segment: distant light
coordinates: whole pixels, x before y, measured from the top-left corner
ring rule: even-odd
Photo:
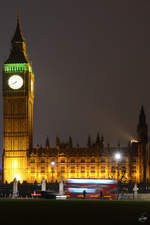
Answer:
[[[51,161],[51,165],[54,166],[55,165],[55,161]]]
[[[92,184],[114,184],[117,182],[115,180],[107,179],[82,179],[78,178],[80,179],[66,179],[66,183],[77,183],[78,184],[83,183],[87,184],[86,183],[90,184],[94,183]]]
[[[31,196],[41,196],[41,194],[37,193],[31,193]]]
[[[72,193],[83,193],[83,191],[86,191],[86,193],[96,193],[96,189],[80,188],[68,188],[68,191]]]
[[[121,158],[121,154],[120,153],[116,153],[115,155],[115,159],[118,160],[122,159]]]
[[[56,199],[67,199],[67,196],[65,195],[58,195],[57,194]]]
[[[139,142],[135,139],[133,139],[129,142],[133,143],[137,143]]]
[[[20,181],[21,177],[18,173],[17,175],[15,175],[16,180],[19,181]]]

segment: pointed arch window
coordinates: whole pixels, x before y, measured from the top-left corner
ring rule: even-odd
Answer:
[[[95,159],[93,159],[92,158],[91,163],[95,163]]]
[[[81,163],[85,163],[85,159],[84,161],[82,158]]]

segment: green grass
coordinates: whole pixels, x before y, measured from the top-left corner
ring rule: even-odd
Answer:
[[[0,223],[6,225],[4,224],[27,225],[37,224],[48,225],[55,225],[59,224],[60,225],[64,224],[71,225],[88,225],[88,224],[92,225],[96,224],[107,225],[131,225],[150,224],[150,220],[144,223],[138,222],[138,218],[141,213],[145,211],[150,217],[150,202],[146,201],[119,201],[83,200],[37,200],[39,199],[27,200],[26,199],[16,200],[2,199],[0,202]]]

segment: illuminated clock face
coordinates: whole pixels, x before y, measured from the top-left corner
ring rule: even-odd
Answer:
[[[8,84],[10,88],[15,89],[20,89],[23,85],[23,80],[21,76],[17,75],[15,75],[11,76],[8,80]]]

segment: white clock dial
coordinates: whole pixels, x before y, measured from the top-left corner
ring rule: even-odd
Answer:
[[[18,75],[15,75],[11,76],[8,80],[8,84],[10,88],[14,89],[18,89],[22,87],[23,85],[23,80],[21,76]]]

